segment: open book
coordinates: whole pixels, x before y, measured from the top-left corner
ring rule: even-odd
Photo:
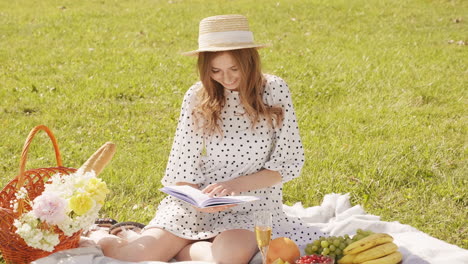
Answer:
[[[206,194],[202,193],[201,190],[196,189],[187,185],[182,185],[180,186],[166,186],[160,189],[163,192],[180,199],[193,205],[200,208],[212,207],[217,206],[224,205],[239,204],[251,202],[259,199],[258,197],[252,196],[232,196],[214,197],[210,197]]]

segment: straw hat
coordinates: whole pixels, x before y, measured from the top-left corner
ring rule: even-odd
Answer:
[[[212,51],[210,52],[231,50],[247,48],[258,48],[265,47],[265,44],[258,44],[254,43],[253,33],[250,31],[247,18],[242,15],[221,15],[219,16],[214,16],[205,18],[200,22],[199,29],[199,36],[198,40],[199,48],[193,51],[183,53],[183,55],[189,56],[198,54],[199,52]]]

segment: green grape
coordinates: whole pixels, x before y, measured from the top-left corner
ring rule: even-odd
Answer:
[[[320,253],[323,255],[327,255],[331,252],[330,251],[328,248],[324,248],[322,252]]]
[[[363,238],[365,237],[360,234],[358,234],[354,236],[353,239],[353,240],[357,241],[362,239]]]
[[[318,252],[318,248],[319,250],[318,246],[315,245],[311,247],[311,251],[314,252]]]
[[[329,253],[329,257],[334,258],[332,259],[336,259],[336,254],[331,253],[330,255]]]
[[[335,239],[333,242],[333,246],[334,244],[337,248],[339,246],[341,242],[340,243],[340,239]]]
[[[358,229],[353,237],[347,234],[340,236],[334,236],[326,237],[322,236],[317,239],[306,245],[305,252],[307,255],[314,254],[319,254],[324,255],[331,256],[338,260],[343,257],[343,250],[350,244],[365,237],[373,233],[371,231],[367,230]]]
[[[325,240],[323,240],[322,242],[321,240],[321,245],[323,248],[327,248],[329,246],[329,242]]]

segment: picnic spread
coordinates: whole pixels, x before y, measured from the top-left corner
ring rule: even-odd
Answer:
[[[321,205],[306,208],[299,202],[291,206],[283,205],[283,209],[288,216],[295,217],[300,217],[310,225],[319,228],[323,231],[335,236],[347,234],[353,234],[358,228],[387,233],[394,237],[394,242],[398,247],[403,256],[402,264],[468,264],[468,251],[459,247],[430,236],[420,231],[413,227],[396,222],[391,222],[381,221],[379,216],[367,214],[360,205],[352,206],[349,200],[349,194],[339,194],[334,193],[325,195]],[[104,264],[128,264],[132,262],[120,261],[103,256],[102,251],[86,238],[82,238],[79,248],[72,249],[58,252],[47,257],[33,262],[33,264],[46,264],[59,263],[64,264],[81,263]],[[259,253],[250,262],[250,264],[261,264],[261,258]],[[177,263],[192,264],[208,264],[207,262],[191,261]],[[139,263],[150,264],[159,264],[166,262],[153,261],[139,262]],[[302,251],[301,254],[304,254],[305,245],[299,245]]]
[[[30,133],[23,148],[19,175],[9,182],[0,194],[1,199],[0,216],[0,249],[7,263],[62,264],[86,263],[95,264],[129,264],[134,262],[121,261],[104,256],[102,251],[93,241],[82,234],[95,218],[104,201],[107,190],[105,183],[96,177],[111,159],[115,151],[115,145],[108,141],[100,148],[78,169],[63,167],[59,149],[55,137],[46,126],[37,126]],[[292,206],[283,204],[280,210],[290,219],[301,219],[301,221],[290,221],[282,225],[273,225],[273,237],[272,243],[278,239],[283,239],[281,243],[293,243],[298,252],[293,257],[292,263],[299,255],[304,262],[310,257],[312,237],[306,234],[312,230],[344,240],[344,237],[357,236],[365,233],[369,241],[381,240],[385,258],[395,255],[402,264],[429,264],[433,263],[468,264],[468,251],[430,236],[410,226],[396,222],[381,221],[379,216],[367,214],[360,205],[351,206],[349,194],[340,194],[332,193],[325,195],[321,205],[305,208],[300,201]],[[57,167],[35,169],[26,171],[25,168],[29,146],[36,133],[41,130],[46,131],[53,144],[57,162]],[[328,247],[328,242],[322,240],[322,247],[332,250],[341,257],[337,252],[342,250],[344,256],[351,256],[352,251],[367,252],[366,257],[371,256],[370,250],[374,249],[375,244],[364,249],[362,245],[352,248],[356,243],[348,244],[346,248],[332,249],[340,243]],[[41,214],[40,205],[48,207],[51,203],[56,206],[54,214]],[[258,252],[248,263],[253,264],[262,264],[262,255]],[[295,234],[303,234],[300,240],[293,241],[287,238],[292,229]],[[56,201],[77,199],[75,203],[69,202],[68,207]],[[200,261],[186,261],[177,263],[208,264]],[[137,263],[156,264],[167,262],[154,261],[139,262]],[[80,186],[79,195],[75,194],[76,188],[71,186]],[[36,225],[36,220],[42,228],[30,228]],[[361,241],[367,240],[364,235],[356,240]],[[312,251],[319,253],[316,246]],[[32,234],[41,232],[39,237]]]

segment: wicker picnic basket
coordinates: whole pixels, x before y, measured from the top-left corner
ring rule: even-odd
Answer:
[[[56,246],[54,252],[49,252],[34,248],[28,246],[21,237],[15,233],[16,228],[13,225],[13,221],[19,217],[24,212],[31,210],[29,205],[20,201],[18,204],[18,209],[15,214],[10,206],[10,201],[15,200],[15,194],[21,187],[25,187],[31,200],[40,195],[44,190],[44,185],[52,175],[58,173],[67,175],[76,171],[74,168],[63,167],[59,149],[56,138],[46,126],[40,125],[31,130],[24,144],[21,156],[20,163],[19,174],[4,187],[0,194],[0,250],[6,263],[29,263],[35,260],[49,255],[58,251],[77,247],[80,239],[81,231],[75,233],[69,237],[65,236],[57,227],[55,231],[59,236],[60,243]],[[26,166],[27,156],[30,144],[36,134],[40,130],[46,131],[52,142],[55,152],[57,167],[43,168],[25,170]]]

